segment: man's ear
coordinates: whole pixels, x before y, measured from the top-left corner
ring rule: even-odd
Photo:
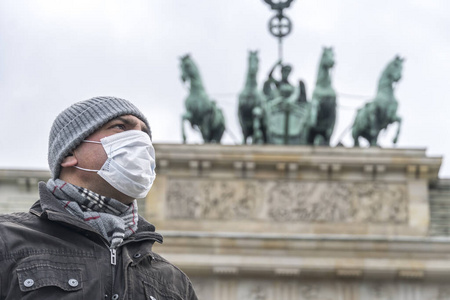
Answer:
[[[64,168],[68,167],[72,167],[76,165],[77,165],[78,162],[76,157],[74,155],[70,155],[70,156],[65,157],[61,163],[61,166]]]

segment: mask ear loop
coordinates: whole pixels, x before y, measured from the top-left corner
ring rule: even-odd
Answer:
[[[73,165],[73,167],[83,171],[93,172],[97,172],[101,170],[96,170],[84,168],[80,167],[75,165],[74,167]],[[92,143],[97,144],[102,144],[102,143],[97,141],[83,140],[82,142]],[[74,156],[77,160],[78,163],[78,158],[76,156],[75,150],[74,148],[73,153]]]
[[[101,170],[96,170],[83,168],[76,166],[73,167],[76,168],[80,170],[91,172],[97,172]]]
[[[82,142],[90,143],[99,144],[103,144],[99,141],[92,141],[88,140],[84,140]]]

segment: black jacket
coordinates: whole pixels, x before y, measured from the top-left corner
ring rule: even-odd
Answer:
[[[175,300],[197,300],[196,296],[188,277],[180,270],[151,250],[155,241],[162,242],[162,236],[155,232],[154,226],[139,217],[138,230],[119,247],[116,253],[111,252],[105,239],[85,223],[66,212],[62,205],[47,189],[45,183],[40,183],[39,187],[40,199],[32,207],[28,213],[17,213],[6,215],[0,215],[0,300],[37,299],[56,300],[65,299],[111,300],[139,299],[158,300],[166,299]]]

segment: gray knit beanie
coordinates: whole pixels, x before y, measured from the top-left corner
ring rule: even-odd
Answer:
[[[51,129],[49,138],[48,161],[51,172],[54,179],[59,178],[60,170],[60,165],[63,159],[86,138],[106,123],[115,118],[124,115],[133,115],[143,121],[150,130],[150,127],[147,120],[140,110],[130,102],[123,99],[112,97],[97,97],[76,103],[66,109],[58,115],[53,124]],[[149,132],[150,137],[151,139],[151,132]]]

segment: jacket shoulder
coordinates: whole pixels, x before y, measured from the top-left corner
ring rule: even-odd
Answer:
[[[35,216],[28,212],[15,212],[17,213],[5,214],[0,214],[0,224],[11,223],[21,224],[25,223],[30,220],[35,219]]]
[[[11,241],[23,240],[23,230],[27,228],[32,228],[37,226],[34,216],[30,213],[20,212],[21,213],[1,214],[0,217],[0,262],[4,258],[7,253],[11,250],[10,247],[12,243]]]
[[[183,291],[184,299],[194,300],[197,299],[191,282],[189,278],[183,271],[163,257],[157,253],[153,252],[153,259],[152,266],[159,271],[162,280],[166,280],[169,278],[174,281],[170,283],[176,285],[180,291]]]

